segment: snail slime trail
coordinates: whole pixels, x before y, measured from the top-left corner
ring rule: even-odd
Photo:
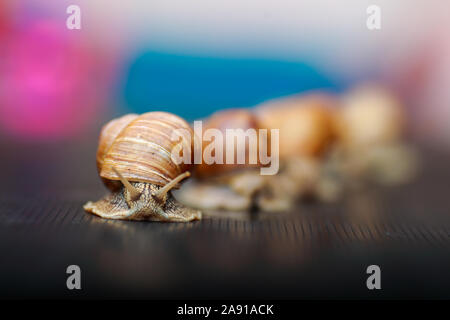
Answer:
[[[109,219],[140,220],[171,222],[186,222],[201,219],[201,212],[184,206],[177,202],[171,193],[171,189],[176,188],[181,181],[190,176],[189,170],[189,164],[175,164],[171,158],[171,152],[175,144],[170,139],[171,133],[176,130],[192,131],[188,123],[179,117],[169,113],[161,112],[150,112],[140,115],[128,115],[113,120],[102,128],[97,155],[97,166],[100,177],[111,193],[98,201],[85,203],[84,208],[87,212]]]

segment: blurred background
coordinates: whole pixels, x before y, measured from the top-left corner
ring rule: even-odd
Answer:
[[[371,31],[366,27],[367,9],[374,1],[346,0],[345,4],[330,0],[306,1],[234,0],[220,1],[198,0],[191,1],[175,0],[160,1],[78,0],[39,1],[35,0],[2,0],[0,4],[0,144],[7,183],[1,188],[9,192],[40,189],[72,190],[90,186],[102,189],[96,174],[94,155],[101,126],[112,118],[126,113],[162,110],[175,113],[190,121],[207,116],[219,108],[250,107],[269,99],[312,90],[324,90],[340,95],[360,83],[375,82],[389,88],[404,100],[410,124],[409,132],[415,140],[447,150],[450,145],[450,39],[447,33],[450,26],[450,5],[440,0],[422,1],[418,0],[376,1],[381,9],[381,29]],[[81,30],[66,28],[67,8],[74,4],[81,8]]]
[[[339,94],[361,83],[374,81],[387,87],[404,99],[409,119],[410,133],[415,140],[447,150],[450,145],[450,39],[447,33],[450,26],[450,5],[440,0],[422,1],[418,0],[376,1],[381,9],[381,30],[370,30],[366,27],[367,9],[374,1],[346,0],[344,4],[331,0],[305,1],[236,0],[220,1],[198,0],[191,1],[175,0],[162,1],[76,0],[43,1],[33,0],[2,0],[0,4],[0,143],[2,151],[2,162],[8,169],[4,174],[10,182],[2,188],[9,192],[42,189],[44,185],[59,190],[81,188],[86,185],[101,186],[96,176],[94,155],[101,126],[112,118],[126,113],[162,110],[175,113],[190,121],[207,116],[219,108],[250,107],[269,99],[312,90],[324,90]],[[73,3],[81,8],[81,30],[66,28],[67,9]]]
[[[429,142],[450,146],[450,92],[447,85],[450,79],[450,39],[447,33],[450,26],[450,4],[440,0],[423,1],[413,0],[383,1],[347,0],[341,3],[331,0],[305,1],[236,0],[220,1],[198,0],[191,1],[175,0],[162,1],[76,0],[65,1],[5,0],[0,2],[0,133],[11,142],[16,140],[34,143],[53,141],[72,141],[89,132],[98,132],[101,124],[112,117],[129,112],[144,112],[154,110],[166,110],[191,120],[206,116],[220,108],[252,106],[265,100],[309,90],[324,89],[339,93],[362,81],[376,81],[393,89],[406,100],[414,135]],[[369,31],[366,26],[367,8],[371,3],[381,7],[381,30]],[[66,29],[67,6],[77,4],[81,10],[81,30]]]
[[[351,286],[354,290],[350,296],[374,297],[360,284],[366,281],[365,266],[379,262],[384,268],[383,297],[449,297],[448,256],[449,227],[430,216],[448,217],[449,200],[450,118],[450,2],[441,0],[222,0],[52,0],[0,0],[0,163],[2,182],[0,186],[0,255],[6,257],[0,267],[2,289],[0,296],[39,297],[87,297],[88,289],[78,296],[64,287],[66,265],[78,262],[86,271],[86,287],[100,296],[168,297],[193,297],[192,288],[197,288],[197,297],[247,296],[282,297],[336,297]],[[288,216],[210,219],[191,224],[132,223],[103,220],[84,213],[82,203],[101,197],[106,191],[97,175],[95,155],[101,125],[113,118],[126,113],[162,110],[175,113],[190,121],[207,116],[218,109],[253,106],[269,99],[315,90],[325,90],[338,95],[365,82],[374,82],[389,88],[403,99],[409,120],[409,135],[425,156],[423,175],[406,188],[392,188],[381,194],[357,194],[346,206],[310,207]],[[381,7],[381,29],[372,31],[366,27],[367,7],[373,3]],[[67,8],[75,4],[81,8],[81,31],[66,28]],[[379,216],[393,219],[395,213],[409,213],[415,223],[409,225],[402,215],[395,223],[378,223]],[[421,251],[410,243],[431,243],[447,251],[435,254],[427,248]],[[344,244],[382,244],[374,250],[349,250]],[[375,221],[355,227],[367,210]],[[70,235],[63,226],[82,226]],[[44,232],[44,242],[32,234],[39,229]],[[52,225],[60,232],[47,232]],[[435,224],[423,230],[424,222]]]

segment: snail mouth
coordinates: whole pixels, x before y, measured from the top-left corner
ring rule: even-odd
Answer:
[[[153,199],[151,195],[152,191],[159,188],[153,185],[145,183],[134,183],[135,187],[142,191],[142,195],[140,199],[136,201],[127,201],[125,194],[125,189],[107,195],[103,198],[95,202],[90,201],[83,206],[84,210],[100,217],[109,219],[132,220],[141,220],[167,222],[187,222],[201,219],[201,212],[196,210],[185,207],[176,201],[171,194],[167,194],[167,199],[162,203]]]

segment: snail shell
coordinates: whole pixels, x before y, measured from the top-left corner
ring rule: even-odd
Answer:
[[[227,129],[241,129],[245,132],[249,129],[255,129],[258,137],[259,133],[258,129],[262,129],[256,117],[249,111],[245,109],[230,109],[216,112],[204,123],[203,130],[214,129],[220,130],[225,138]],[[260,166],[259,155],[259,145],[254,148],[258,153],[256,164],[249,164],[249,146],[250,141],[246,138],[245,149],[240,151],[245,152],[245,164],[239,164],[229,164],[225,164],[227,145],[226,147],[227,140],[225,139],[223,147],[223,164],[219,164],[215,163],[211,164],[206,164],[203,158],[202,163],[197,166],[196,171],[197,176],[201,178],[222,175],[240,169],[246,169]],[[235,143],[234,153],[236,161],[239,150],[237,150],[237,144]],[[211,142],[203,142],[203,151],[206,147]],[[270,150],[270,146],[266,147]]]
[[[321,156],[334,139],[334,119],[333,110],[336,103],[332,97],[322,94],[311,94],[306,96],[296,96],[270,101],[257,107],[256,112],[259,121],[263,127],[270,129],[279,129],[279,138],[280,140],[279,153],[281,160],[295,156]]]
[[[386,89],[375,85],[365,85],[354,89],[342,98],[342,107],[338,114],[337,126],[340,140],[346,147],[353,149],[389,143],[399,140],[403,132],[405,121],[402,105],[398,98]]]
[[[184,207],[176,202],[169,192],[180,180],[189,175],[187,171],[191,166],[190,162],[177,164],[172,160],[172,151],[180,142],[184,145],[181,151],[188,150],[192,154],[193,131],[186,121],[175,115],[164,112],[150,112],[140,115],[130,114],[114,120],[104,126],[100,135],[99,147],[97,153],[97,165],[100,176],[107,186],[113,193],[95,203],[89,202],[84,206],[85,210],[106,218],[163,221],[189,221],[201,218],[200,212]],[[176,129],[178,135],[172,136]]]
[[[113,143],[116,138],[129,123],[139,116],[136,114],[129,114],[113,120],[104,125],[101,131],[99,141],[99,145],[96,158],[97,162],[97,168],[99,175],[103,165],[103,161],[106,153]],[[110,180],[103,178],[101,179],[109,189],[113,191],[120,189],[123,185],[118,181]]]
[[[178,165],[173,162],[171,157],[173,148],[178,144],[178,140],[172,139],[172,134],[175,129],[184,134],[183,141],[191,144],[187,147],[191,150],[193,132],[191,128],[187,122],[177,116],[163,112],[149,112],[133,119],[133,115],[121,118],[116,122],[115,127],[120,127],[128,120],[132,119],[117,135],[111,143],[111,139],[105,134],[101,134],[106,138],[100,140],[99,149],[97,156],[97,163],[100,163],[100,175],[103,179],[112,180],[120,180],[116,173],[114,172],[113,167],[123,175],[128,181],[141,182],[147,182],[161,186],[165,185],[182,173],[188,170],[193,165],[182,163]],[[107,125],[105,129],[109,129]],[[105,152],[100,150],[108,150]],[[100,157],[104,154],[103,158]]]
[[[239,151],[235,140],[234,148],[235,164],[226,164],[227,146],[226,129],[242,129],[244,134],[249,129],[255,129],[258,139],[260,126],[256,118],[249,110],[243,109],[231,109],[216,112],[204,122],[203,127],[204,132],[209,129],[215,129],[220,131],[224,137],[222,154],[224,164],[217,163],[207,164],[203,158],[202,163],[197,165],[196,171],[196,177],[200,179],[197,182],[191,181],[184,187],[176,193],[178,199],[183,203],[192,207],[207,210],[215,210],[222,209],[235,211],[246,210],[251,207],[253,195],[264,186],[264,180],[256,168],[260,167],[259,151],[260,145],[254,146],[252,150],[256,150],[258,154],[256,160],[256,164],[249,164],[250,143],[256,142],[245,136],[242,136],[236,131],[237,139],[245,139],[245,146]],[[239,152],[245,153],[245,163],[241,164],[235,163]],[[201,149],[205,151],[209,144],[215,141],[203,141]]]

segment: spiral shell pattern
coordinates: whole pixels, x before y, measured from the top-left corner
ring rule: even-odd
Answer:
[[[162,186],[189,169],[191,165],[185,163],[177,164],[172,161],[172,150],[181,142],[172,135],[176,129],[183,144],[183,150],[190,150],[192,155],[192,143],[193,131],[187,122],[181,118],[172,114],[164,112],[150,112],[138,116],[130,115],[114,120],[115,124],[110,127],[106,125],[104,129],[111,132],[102,133],[97,156],[97,162],[100,166],[100,176],[107,180],[120,180],[114,171],[113,167],[123,175],[127,180],[137,182],[146,182]],[[110,137],[117,133],[114,139]]]
[[[101,131],[99,141],[99,145],[96,156],[98,173],[100,173],[103,163],[104,158],[106,153],[111,146],[114,141],[123,129],[132,121],[139,116],[136,114],[128,114],[113,120],[104,125]]]

